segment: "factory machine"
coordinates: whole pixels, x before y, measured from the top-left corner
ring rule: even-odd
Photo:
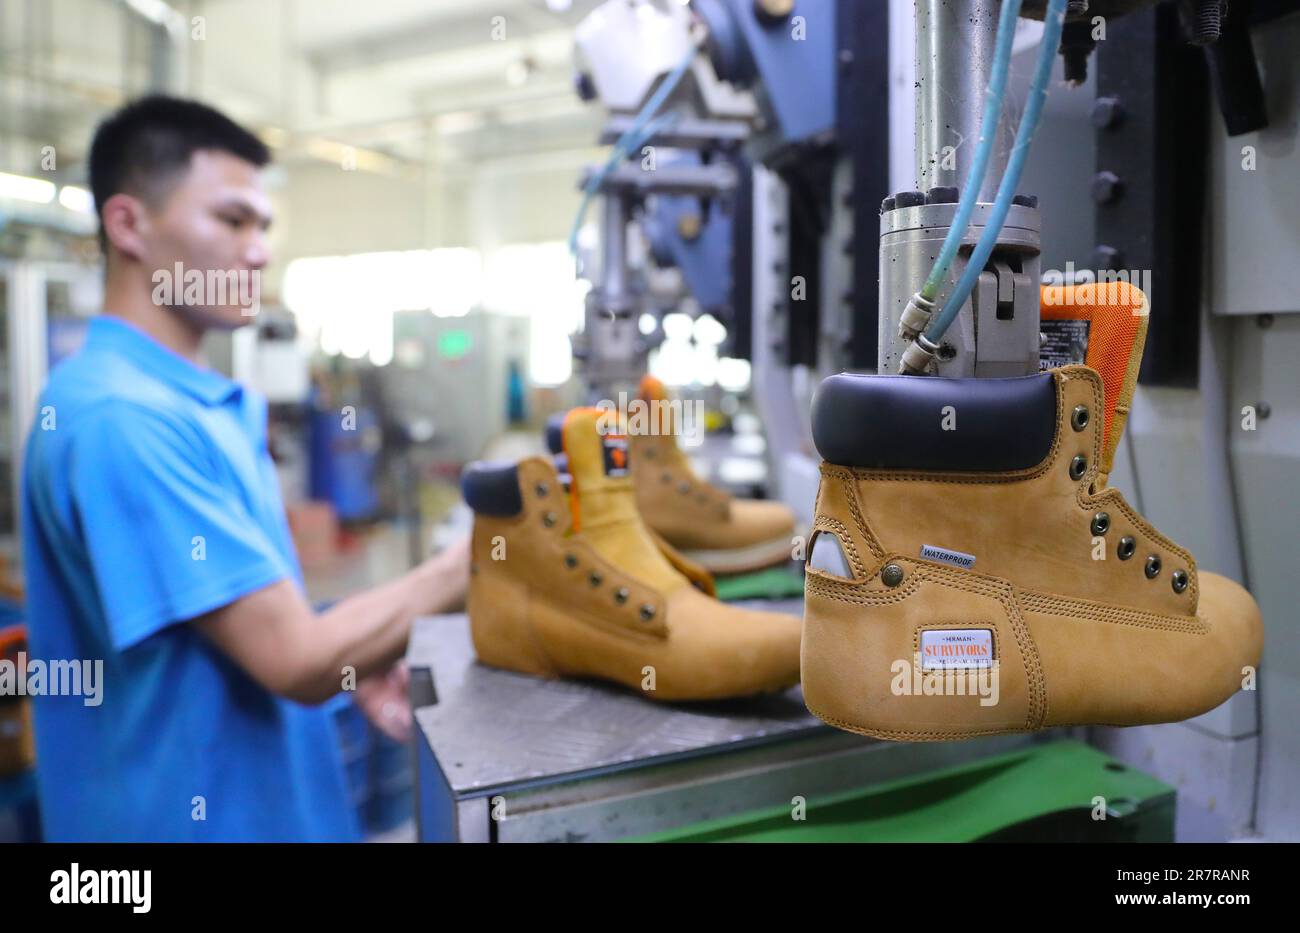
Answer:
[[[695,295],[709,292],[691,270],[691,248],[704,253],[703,225],[687,219],[703,204],[731,201],[727,326],[753,364],[755,395],[770,439],[777,492],[806,517],[818,480],[807,415],[812,388],[837,370],[995,378],[1081,360],[1086,338],[1040,316],[1039,284],[1131,280],[1151,298],[1148,339],[1128,427],[1111,480],[1137,508],[1200,557],[1200,565],[1248,585],[1263,610],[1266,647],[1258,685],[1190,722],[1126,729],[1074,728],[1061,733],[903,746],[830,731],[806,713],[796,691],[761,703],[673,710],[586,684],[534,683],[472,664],[470,645],[416,636],[411,655],[420,707],[421,836],[467,840],[645,838],[818,838],[789,835],[792,802],[814,794],[842,809],[844,838],[927,838],[958,796],[991,820],[939,838],[1074,838],[1057,817],[1077,807],[1066,776],[1099,768],[1128,782],[1110,791],[1113,839],[1171,839],[1300,838],[1300,808],[1290,790],[1300,761],[1300,735],[1288,721],[1300,698],[1297,602],[1288,589],[1300,518],[1294,478],[1300,457],[1300,305],[1285,273],[1300,230],[1300,76],[1293,51],[1300,39],[1300,4],[1285,1],[1069,0],[1051,90],[1032,153],[1013,191],[997,184],[1025,154],[1013,140],[1020,113],[1044,106],[1022,79],[1040,43],[1049,0],[1024,0],[1007,111],[989,148],[977,147],[1002,3],[991,0],[692,0],[688,15],[675,4],[610,0],[579,28],[585,89],[610,110],[611,165],[587,176],[586,191],[602,198],[602,262],[579,351],[593,392],[636,379],[649,346],[635,326],[648,294],[630,272],[625,233],[634,214]],[[982,176],[959,250],[929,293],[920,287],[961,207],[962,185]],[[650,139],[689,154],[655,182],[639,161]],[[963,278],[970,287],[937,341],[929,324]],[[725,100],[745,102],[718,124],[708,123]],[[982,148],[986,171],[971,174]]]

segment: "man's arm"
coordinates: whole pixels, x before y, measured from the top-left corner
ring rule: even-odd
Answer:
[[[293,582],[285,579],[249,594],[193,620],[198,629],[262,686],[274,693],[302,703],[321,703],[341,690],[345,667],[352,667],[358,680],[387,669],[404,654],[414,617],[448,611],[462,605],[468,584],[469,549],[467,540],[452,546],[395,580],[344,599],[323,613],[315,614]]]

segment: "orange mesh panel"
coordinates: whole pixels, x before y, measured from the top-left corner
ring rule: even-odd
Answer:
[[[1115,452],[1127,418],[1143,351],[1148,320],[1148,300],[1141,290],[1126,282],[1102,282],[1073,286],[1043,286],[1040,295],[1040,315],[1043,320],[1089,320],[1090,324],[1085,364],[1100,373],[1104,388],[1104,416],[1102,474],[1109,474]]]

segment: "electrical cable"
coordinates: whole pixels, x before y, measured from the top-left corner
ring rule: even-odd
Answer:
[[[924,335],[930,345],[937,345],[967,299],[996,244],[1020,179],[1047,95],[1064,19],[1067,0],[1050,0],[1044,19],[1044,31],[1029,95],[1008,164],[980,238],[970,256],[963,274],[936,319],[932,322]]]

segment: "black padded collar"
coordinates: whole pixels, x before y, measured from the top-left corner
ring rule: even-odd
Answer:
[[[462,474],[461,484],[463,498],[475,513],[499,517],[510,517],[522,512],[522,499],[519,486],[517,464],[513,462],[492,462],[476,461],[467,465]]]
[[[822,458],[833,464],[869,469],[993,472],[1022,470],[1040,464],[1051,450],[1057,424],[1056,389],[1053,373],[1008,378],[946,378],[919,376],[838,374],[823,381],[815,394],[812,407],[813,440]]]

